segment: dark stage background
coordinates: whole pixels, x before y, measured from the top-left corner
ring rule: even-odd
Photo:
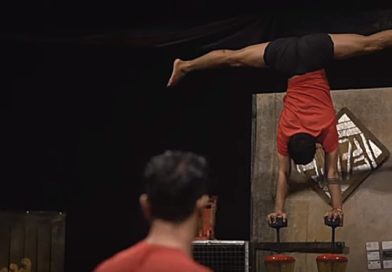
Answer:
[[[304,34],[314,32],[356,33],[367,34],[392,27],[392,10],[370,8],[352,9],[311,9],[299,6],[288,6],[282,11],[281,6],[291,2],[279,1],[267,4],[257,1],[241,1],[241,6],[219,1],[144,1],[139,6],[122,2],[111,2],[110,6],[92,1],[55,1],[43,0],[12,6],[6,18],[8,28],[1,35],[1,65],[3,72],[1,91],[1,189],[0,208],[4,210],[53,210],[67,212],[66,271],[89,271],[103,259],[143,238],[147,232],[147,224],[143,219],[138,206],[138,197],[143,190],[141,180],[144,165],[149,157],[168,149],[190,150],[205,155],[210,162],[213,192],[219,196],[216,231],[218,239],[249,239],[250,215],[251,94],[258,92],[283,92],[286,86],[284,77],[268,70],[249,69],[205,71],[191,74],[177,88],[169,89],[165,87],[174,57],[191,58],[215,48],[235,48],[284,36]],[[392,71],[388,68],[392,59],[392,50],[387,50],[376,54],[335,63],[327,69],[333,89],[392,86]]]

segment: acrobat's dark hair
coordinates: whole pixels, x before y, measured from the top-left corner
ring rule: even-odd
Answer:
[[[310,163],[314,158],[314,157],[316,150],[316,138],[309,134],[305,133],[297,133],[299,134],[292,135],[289,140],[288,145],[288,151],[291,158],[292,160],[293,158],[294,163],[304,165]]]

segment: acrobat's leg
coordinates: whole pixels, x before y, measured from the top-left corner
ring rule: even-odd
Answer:
[[[176,85],[187,73],[198,70],[210,69],[224,67],[252,67],[261,68],[266,67],[264,60],[264,51],[268,43],[252,45],[238,50],[230,50],[224,49],[212,51],[195,59],[184,61],[186,60],[176,59],[173,64],[173,70],[170,78],[167,84],[168,87]]]
[[[385,48],[392,47],[392,30],[386,30],[367,36],[355,34],[329,34],[334,44],[334,59],[345,59],[356,56],[368,54],[385,49]]]

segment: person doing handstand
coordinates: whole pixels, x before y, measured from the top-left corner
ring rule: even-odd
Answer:
[[[337,168],[338,152],[338,136],[336,128],[336,115],[330,93],[330,88],[324,68],[332,61],[368,54],[392,47],[392,30],[385,30],[368,36],[356,34],[332,34],[324,33],[310,34],[299,37],[288,37],[253,45],[237,50],[215,50],[192,60],[186,60],[176,59],[173,64],[173,70],[167,86],[172,87],[178,84],[188,73],[199,70],[229,67],[271,68],[286,75],[288,79],[288,86],[278,124],[277,149],[279,164],[276,199],[275,200],[275,211],[268,215],[268,221],[272,222],[278,217],[287,218],[284,208],[287,191],[287,182],[290,175],[290,158],[295,164],[309,164],[314,158],[317,143],[321,144],[325,153],[325,173],[331,197],[332,208],[325,216],[343,219],[342,200]]]

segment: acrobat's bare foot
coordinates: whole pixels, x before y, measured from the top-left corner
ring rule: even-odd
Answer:
[[[185,61],[184,61],[180,59],[176,59],[173,64],[173,68],[171,76],[167,84],[167,87],[170,87],[174,86],[185,76],[186,72],[184,68]]]

